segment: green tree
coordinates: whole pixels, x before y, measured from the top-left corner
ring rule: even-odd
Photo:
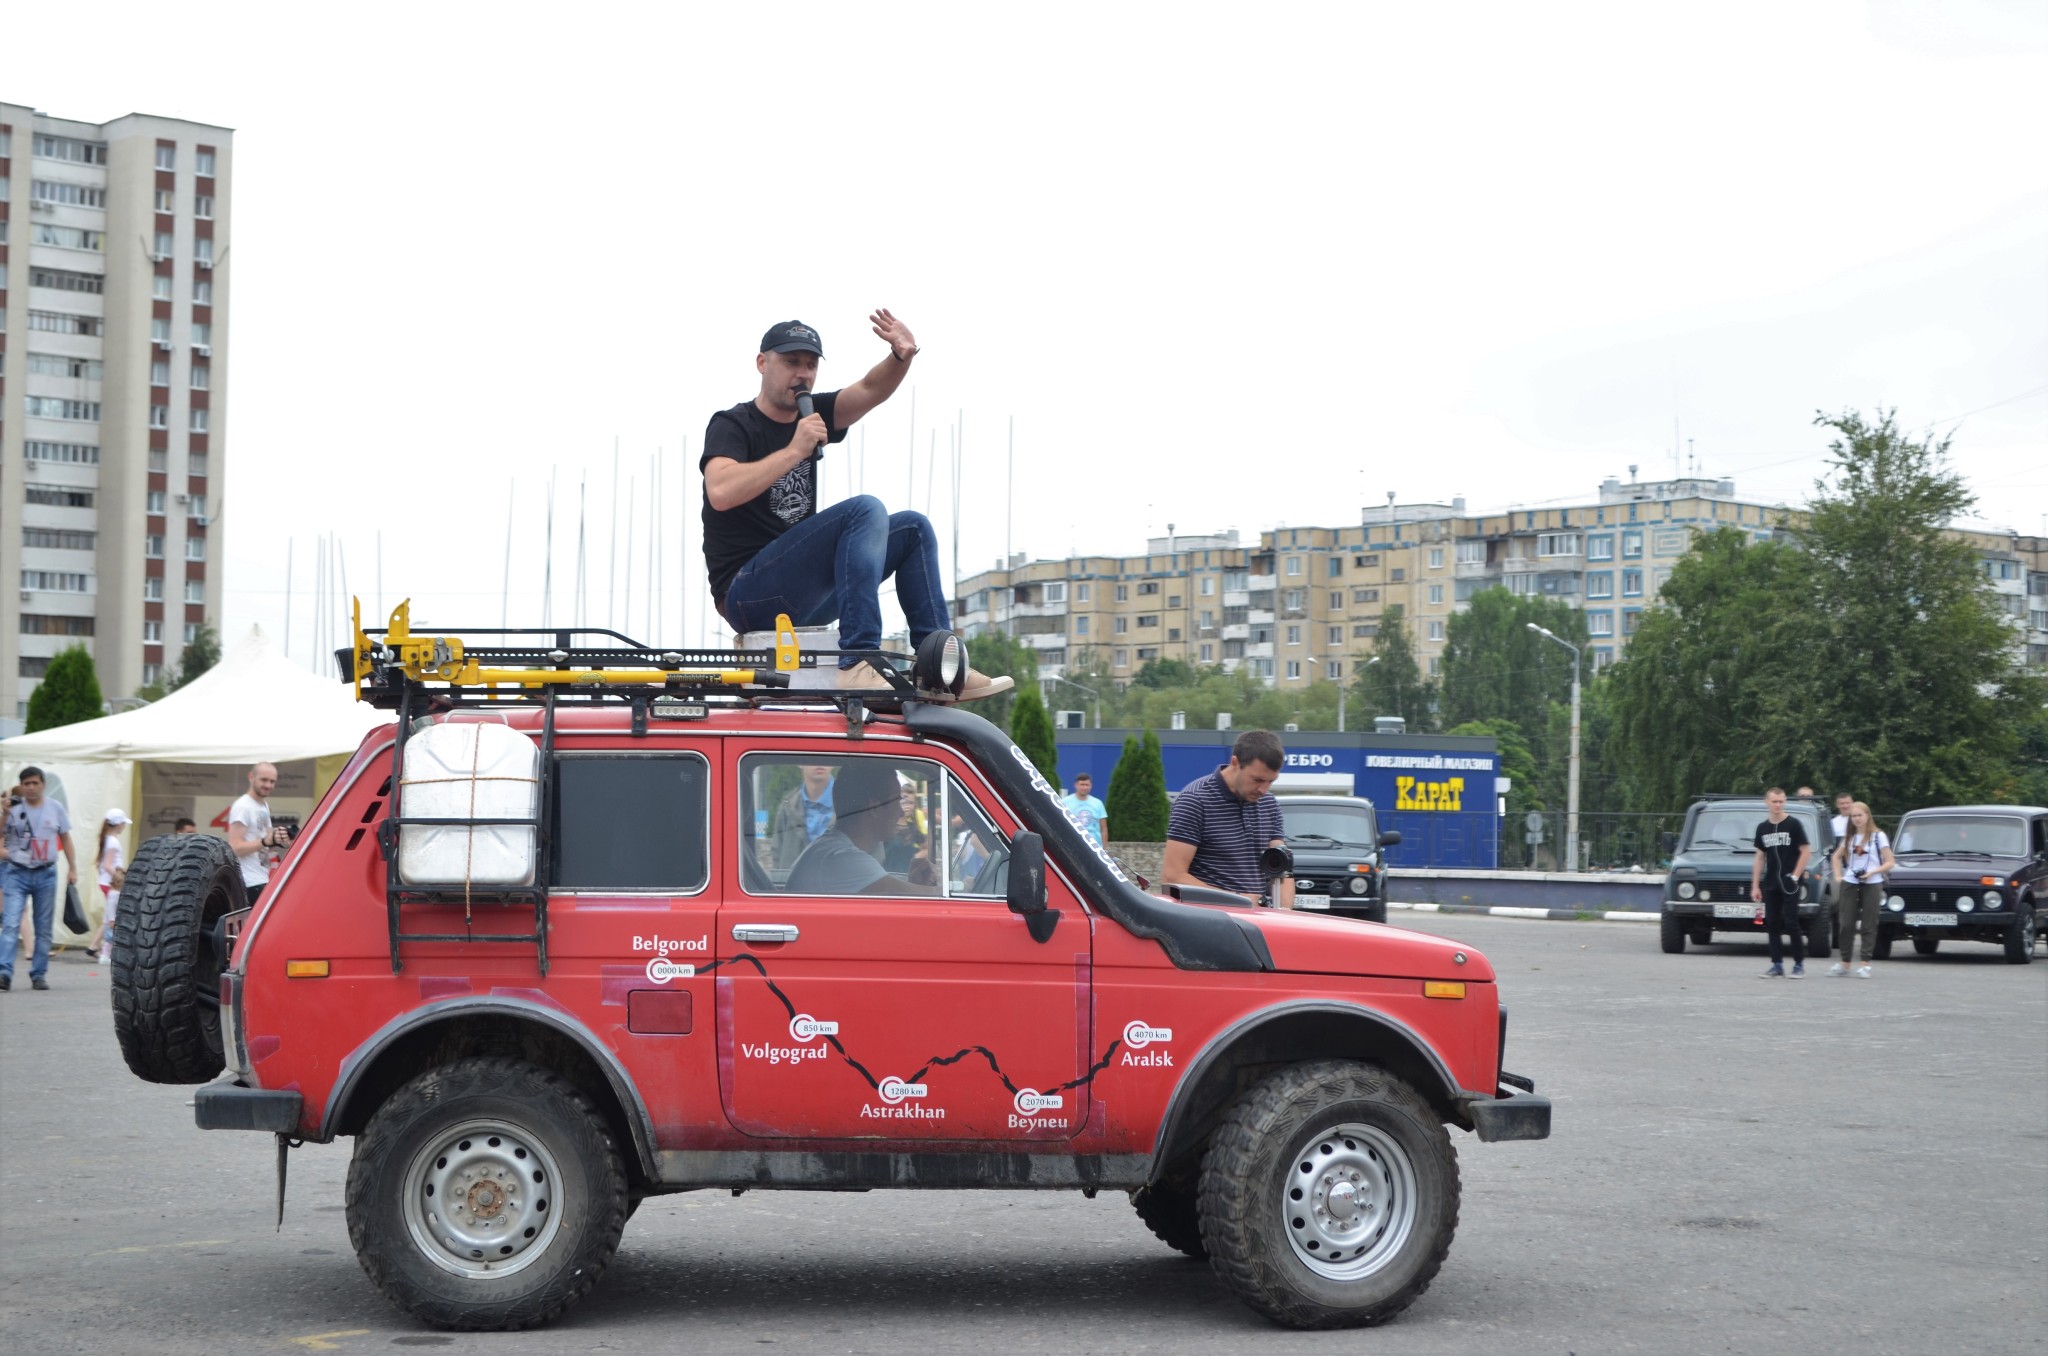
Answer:
[[[989,632],[968,640],[968,654],[971,667],[989,676],[1011,676],[1017,687],[1011,692],[980,700],[973,705],[974,712],[1009,733],[1014,702],[1020,690],[1036,684],[1037,662],[1035,651],[1023,641],[997,632]]]
[[[91,656],[81,644],[66,649],[51,660],[42,680],[30,696],[24,732],[31,733],[97,718],[105,714],[103,697]]]
[[[1049,781],[1056,787],[1060,785],[1057,745],[1051,719],[1034,683],[1018,690],[1010,715],[1011,736],[1018,746]]]
[[[1107,817],[1117,841],[1151,843],[1164,842],[1170,809],[1166,790],[1162,755],[1157,735],[1148,727],[1140,737],[1127,738],[1104,798]]]
[[[1441,718],[1447,725],[1504,718],[1526,733],[1539,764],[1549,764],[1559,753],[1548,745],[1550,705],[1568,701],[1573,669],[1572,655],[1562,646],[1529,629],[1532,624],[1544,627],[1565,642],[1585,648],[1586,628],[1582,612],[1555,600],[1516,595],[1503,588],[1488,588],[1473,595],[1465,612],[1452,616],[1447,623],[1438,703]]]
[[[203,622],[196,627],[194,639],[185,646],[181,654],[180,669],[168,690],[175,690],[186,685],[217,664],[221,656],[221,649],[217,633],[211,625]]]
[[[1381,716],[1402,716],[1410,733],[1428,732],[1437,728],[1435,686],[1422,677],[1401,604],[1390,604],[1383,610],[1370,656],[1378,661],[1364,664],[1354,678],[1349,707],[1357,712],[1357,728],[1369,728],[1371,719]]]
[[[1197,671],[1187,661],[1176,659],[1153,659],[1145,662],[1131,680],[1133,685],[1153,689],[1167,689],[1191,687],[1197,683]]]
[[[1537,758],[1521,728],[1513,721],[1497,717],[1465,722],[1444,731],[1447,735],[1489,737],[1496,741],[1501,761],[1500,775],[1511,779],[1511,789],[1506,798],[1506,808],[1511,821],[1510,830],[1519,830],[1520,816],[1528,811],[1547,808],[1540,792]],[[1519,831],[1504,831],[1501,844],[1504,867],[1518,867],[1528,862],[1526,849]],[[1471,797],[1467,804],[1474,808],[1492,808],[1490,789],[1485,795]]]

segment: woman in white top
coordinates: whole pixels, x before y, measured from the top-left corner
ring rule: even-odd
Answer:
[[[1838,937],[1841,957],[1828,974],[1841,977],[1851,974],[1852,954],[1860,922],[1862,940],[1861,963],[1854,970],[1855,977],[1870,978],[1885,876],[1897,866],[1888,836],[1876,826],[1868,805],[1859,801],[1850,806],[1848,830],[1838,841],[1834,854],[1834,869],[1841,884],[1838,899]]]
[[[110,963],[119,895],[125,879],[124,852],[120,830],[130,823],[130,817],[119,808],[109,812],[102,825],[98,866],[98,882],[105,896],[106,904],[99,948],[99,959],[102,964]]]

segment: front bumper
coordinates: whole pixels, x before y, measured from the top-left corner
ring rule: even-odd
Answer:
[[[1549,1098],[1502,1084],[1492,1097],[1476,1094],[1469,1095],[1464,1099],[1467,1113],[1477,1138],[1483,1142],[1546,1139],[1550,1135],[1552,1105]]]
[[[1748,927],[1761,928],[1756,916],[1761,913],[1762,904],[1741,903],[1747,916],[1717,917],[1714,912],[1717,905],[1726,905],[1742,901],[1707,901],[1666,898],[1662,903],[1663,911],[1677,916],[1710,921],[1718,928],[1736,929]],[[1823,909],[1823,903],[1809,898],[1797,904],[1798,915],[1809,920]]]
[[[298,1132],[304,1100],[299,1092],[250,1088],[234,1078],[200,1087],[194,1097],[195,1120],[199,1129],[246,1130],[288,1134]]]

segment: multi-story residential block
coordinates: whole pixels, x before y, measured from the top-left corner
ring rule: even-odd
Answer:
[[[225,128],[135,113],[102,125],[55,117],[0,102],[0,576],[0,635],[8,639],[0,672],[0,719],[19,720],[51,657],[74,643],[90,649],[105,694],[121,697],[173,670],[201,623],[219,624],[231,231],[232,132]]]
[[[1485,587],[1554,599],[1585,612],[1589,664],[1612,663],[1696,536],[1728,526],[1765,541],[1799,524],[1798,511],[1739,499],[1731,479],[1688,478],[1646,482],[1608,478],[1591,503],[1468,515],[1465,503],[1373,506],[1351,527],[1281,527],[1262,533],[1257,547],[1240,546],[1236,534],[1151,539],[1143,556],[1027,561],[1022,557],[959,582],[958,622],[969,636],[994,628],[1025,638],[1039,653],[1042,673],[1059,677],[1078,652],[1092,649],[1120,684],[1154,658],[1250,670],[1270,684],[1291,689],[1319,680],[1349,681],[1369,656],[1387,607],[1399,603],[1424,672],[1439,672],[1449,619]],[[1981,557],[1993,590],[2015,625],[2015,644],[2030,665],[2048,666],[2048,539],[1958,529]]]

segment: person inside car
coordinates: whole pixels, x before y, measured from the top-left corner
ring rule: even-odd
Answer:
[[[934,886],[914,884],[887,871],[879,855],[902,823],[904,812],[901,789],[893,766],[879,759],[853,759],[841,767],[834,785],[835,819],[833,826],[802,851],[783,887],[787,893],[818,895],[885,894],[936,894]]]

